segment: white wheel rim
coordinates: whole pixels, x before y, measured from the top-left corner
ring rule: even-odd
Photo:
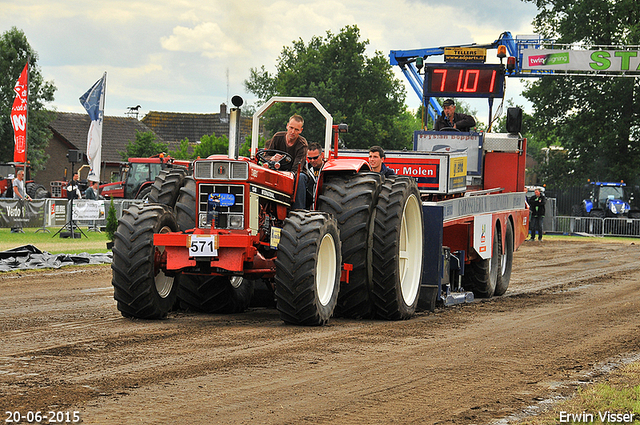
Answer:
[[[422,225],[420,211],[420,203],[414,194],[407,199],[403,212],[400,231],[399,260],[398,269],[401,286],[402,297],[406,305],[412,305],[417,296],[421,278],[422,258],[422,232],[417,232],[416,229],[422,229]]]
[[[162,298],[166,298],[171,292],[173,286],[174,278],[166,275],[162,269],[156,268],[155,272],[154,281],[156,290],[158,294]],[[167,233],[172,232],[170,228],[165,226],[157,233]],[[161,256],[164,252],[165,248],[164,246],[155,248],[158,253],[156,254]]]
[[[241,276],[232,276],[230,280],[230,282],[231,286],[235,289],[237,289],[242,285],[243,281],[243,277]]]
[[[335,242],[333,238],[330,234],[325,234],[322,239],[319,246],[315,281],[317,294],[320,304],[326,306],[332,298],[334,290],[336,271],[337,271],[336,252]]]

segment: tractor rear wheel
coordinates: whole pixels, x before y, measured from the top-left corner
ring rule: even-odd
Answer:
[[[179,191],[183,184],[186,174],[186,170],[179,168],[172,168],[174,169],[162,170],[156,177],[149,194],[149,202],[159,203],[174,207],[179,194]]]
[[[501,272],[501,242],[498,231],[497,226],[494,225],[492,248],[492,257],[488,259],[482,259],[470,262],[465,268],[465,273],[463,276],[463,287],[468,290],[472,290],[475,296],[479,298],[490,298],[494,295],[498,281],[498,277]]]
[[[184,231],[196,228],[196,184],[193,177],[187,176],[184,180],[183,186],[179,190],[179,194],[175,205],[176,217],[179,230]]]
[[[504,242],[504,251],[501,257],[501,265],[494,295],[499,296],[503,295],[507,290],[510,282],[513,261],[514,245],[514,236],[513,227],[510,220],[507,220],[507,224]]]
[[[51,196],[43,185],[32,182],[31,183],[27,183],[26,188],[26,193],[33,199],[45,199]]]
[[[117,302],[117,307],[125,317],[133,317],[145,319],[161,319],[172,309],[176,299],[176,286],[173,277],[165,275],[160,266],[163,259],[164,247],[154,247],[153,242],[153,234],[158,233],[176,232],[177,228],[175,218],[168,207],[156,204],[140,206],[132,205],[123,213],[114,236],[112,271],[112,283],[114,287],[114,297]]]
[[[362,173],[364,174],[328,176],[322,185],[322,193],[318,198],[318,210],[330,213],[336,218],[340,232],[342,248],[342,261],[353,265],[353,269],[349,274],[349,282],[341,285],[336,314],[347,317],[356,318],[372,318],[374,314],[374,305],[371,293],[371,282],[373,271],[371,251],[373,227],[373,214],[380,187],[382,176],[377,173]]]
[[[341,266],[341,250],[340,235],[336,219],[331,215],[320,212],[292,211],[283,226],[276,260],[275,293],[280,317],[287,323],[298,325],[316,326],[326,324],[333,313],[337,303],[340,282]]]
[[[205,276],[181,274],[177,277],[179,282],[178,289],[178,297],[180,302],[181,308],[186,308],[207,313],[242,313],[250,304],[254,289],[253,281],[237,276],[230,277],[226,276]]]
[[[397,177],[393,179],[386,179],[381,188],[375,212],[375,227],[373,237],[373,259],[374,263],[373,282],[373,293],[377,317],[388,320],[401,320],[410,318],[415,312],[418,303],[423,264],[423,232],[422,209],[419,190],[414,179],[407,177]]]

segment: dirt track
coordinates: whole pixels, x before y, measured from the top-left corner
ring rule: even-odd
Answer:
[[[305,328],[283,325],[274,309],[257,308],[243,314],[224,316],[176,313],[167,320],[150,322],[122,318],[114,305],[109,266],[67,269],[60,271],[0,275],[0,413],[10,411],[78,411],[84,424],[307,424],[487,424],[515,413],[553,394],[569,394],[575,390],[576,382],[603,362],[640,350],[640,245],[586,239],[576,242],[547,241],[525,243],[516,254],[511,286],[505,297],[425,313],[405,322],[360,321],[334,319],[324,328]]]

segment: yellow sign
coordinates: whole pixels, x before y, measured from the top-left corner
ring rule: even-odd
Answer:
[[[270,240],[270,247],[275,249],[276,248],[277,248],[280,242],[281,234],[281,229],[276,227],[272,227],[271,229]]]
[[[459,157],[454,157],[450,158],[450,169],[449,176],[450,178],[466,176],[467,174],[467,156],[461,156]]]
[[[466,48],[446,47],[444,50],[445,62],[480,62],[484,63],[486,60],[486,48]]]

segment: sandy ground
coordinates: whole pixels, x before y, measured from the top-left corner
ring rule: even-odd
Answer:
[[[640,246],[629,242],[611,243],[586,238],[579,241],[526,242],[515,255],[511,285],[504,297],[419,314],[410,321],[394,322],[335,319],[322,329],[286,326],[273,308],[256,308],[239,315],[213,315],[174,313],[164,321],[129,320],[121,317],[114,304],[110,266],[75,267],[55,271],[0,275],[0,405],[4,423],[11,417],[10,411],[52,414],[76,412],[84,424],[491,424],[509,417],[549,397],[574,393],[579,382],[598,376],[601,364],[640,352]]]

